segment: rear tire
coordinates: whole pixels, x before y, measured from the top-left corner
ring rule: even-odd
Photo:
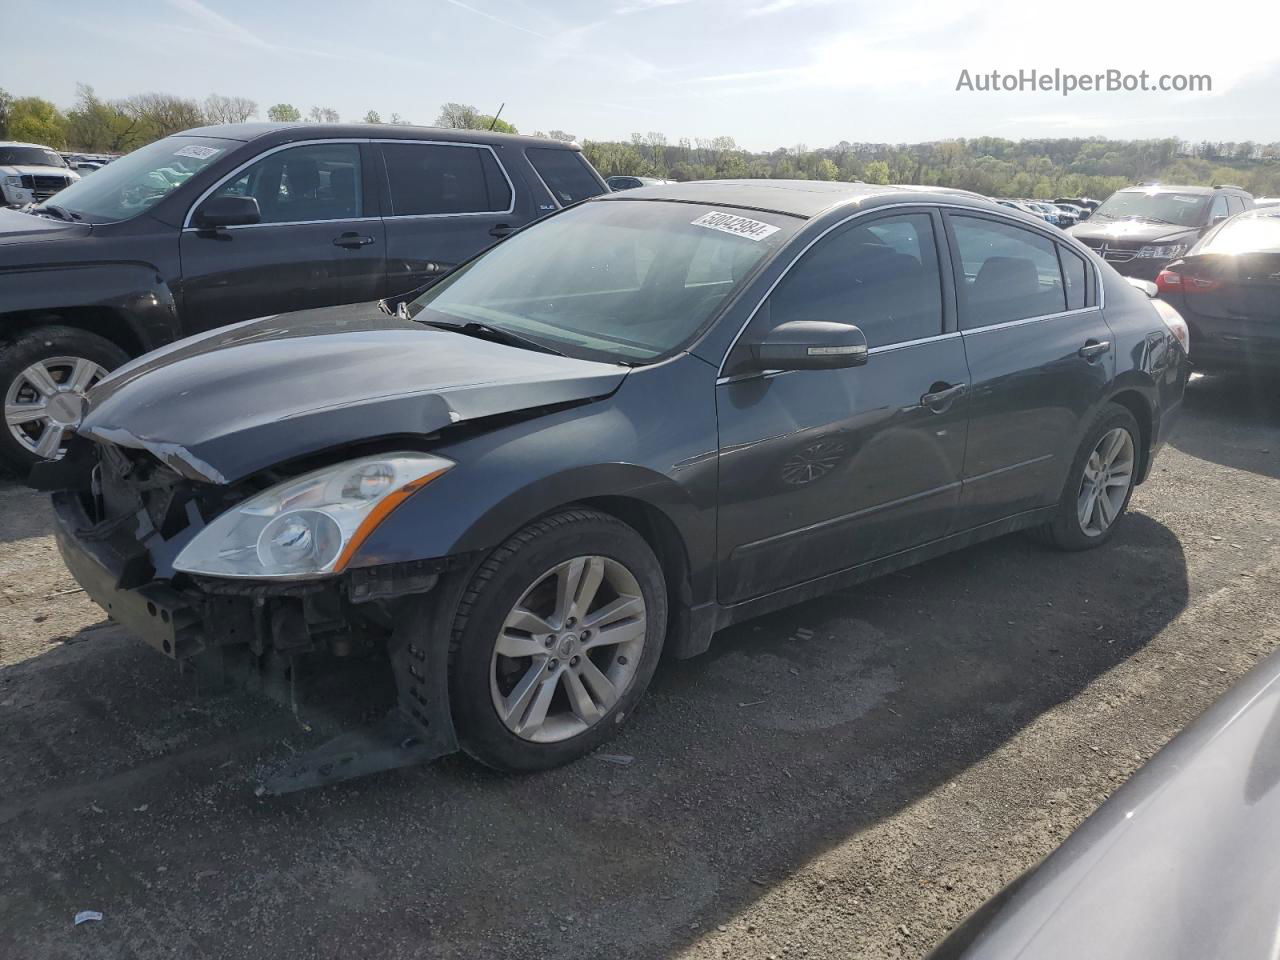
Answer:
[[[1101,410],[1087,431],[1070,469],[1054,519],[1031,532],[1041,541],[1069,551],[1093,549],[1109,541],[1124,517],[1135,485],[1142,457],[1141,434],[1134,415],[1125,407],[1112,403]]]
[[[60,393],[83,397],[84,391],[112,370],[128,361],[128,354],[110,341],[94,333],[63,325],[46,325],[24,331],[5,341],[0,341],[0,400],[5,404],[5,422],[0,428],[0,464],[12,470],[24,481],[33,465],[50,457],[41,455],[40,451],[57,455],[69,433],[61,427],[74,426],[76,399],[60,397],[48,417],[41,418],[37,409],[41,403]],[[46,371],[48,380],[29,374],[33,369]],[[73,389],[72,377],[84,380]]]
[[[478,761],[503,772],[532,772],[566,764],[592,751],[614,735],[645,691],[657,666],[667,627],[667,595],[662,568],[652,550],[634,529],[611,515],[585,508],[568,508],[529,524],[496,549],[479,567],[463,595],[455,616],[451,648],[450,701],[461,748]]]

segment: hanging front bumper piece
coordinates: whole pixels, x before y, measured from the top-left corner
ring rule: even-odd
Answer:
[[[425,762],[458,750],[448,699],[448,645],[459,576],[449,574],[468,563],[463,557],[353,569],[324,580],[300,582],[231,580],[184,576],[172,581],[157,579],[149,557],[136,535],[136,523],[92,521],[78,492],[60,492],[53,495],[55,542],[69,570],[87,593],[114,621],[211,687],[236,684],[288,707],[305,730],[333,736],[319,746],[259,771],[254,791],[259,795],[278,795]],[[344,718],[379,716],[376,723],[344,723]]]

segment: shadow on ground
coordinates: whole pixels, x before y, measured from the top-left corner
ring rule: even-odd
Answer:
[[[662,957],[733,916],[810,859],[934,790],[1148,643],[1188,602],[1186,564],[1176,536],[1158,522],[1136,513],[1108,549],[1085,554],[1059,554],[1015,535],[725,631],[701,660],[665,663],[639,712],[606,751],[635,758],[625,767],[594,757],[543,775],[502,779],[460,758],[272,801],[254,799],[249,780],[255,767],[303,744],[284,712],[236,696],[200,697],[170,664],[112,626],[0,672],[0,934],[0,954],[18,957],[162,956]],[[70,926],[74,912],[101,909],[108,919],[88,929]]]
[[[1192,456],[1225,466],[1253,472],[1271,478],[1280,478],[1280,374],[1247,376],[1244,372],[1196,375],[1187,386],[1184,400],[1183,421],[1177,428],[1171,442],[1174,447]]]

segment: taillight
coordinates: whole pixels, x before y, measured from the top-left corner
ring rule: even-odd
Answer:
[[[1188,325],[1174,307],[1159,299],[1151,301],[1157,312],[1171,333],[1178,341],[1186,354],[1190,355],[1190,338]]]
[[[1211,277],[1201,276],[1188,272],[1182,272],[1166,269],[1160,272],[1156,279],[1157,288],[1162,292],[1191,294],[1215,291],[1221,287],[1221,281]]]

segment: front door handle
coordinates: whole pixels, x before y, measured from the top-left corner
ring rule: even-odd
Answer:
[[[515,230],[509,224],[502,223],[497,224],[488,231],[490,236],[497,238],[504,238],[510,235]]]
[[[355,232],[347,232],[342,234],[333,240],[333,245],[353,249],[357,249],[371,244],[375,241],[372,237],[359,235]]]
[[[1078,351],[1079,356],[1091,362],[1100,357],[1110,350],[1111,346],[1110,341],[1100,341],[1093,339],[1089,339]]]
[[[968,384],[961,383],[949,386],[935,385],[934,389],[920,397],[920,406],[930,408],[937,413],[945,412],[945,408],[952,401],[964,393]]]

